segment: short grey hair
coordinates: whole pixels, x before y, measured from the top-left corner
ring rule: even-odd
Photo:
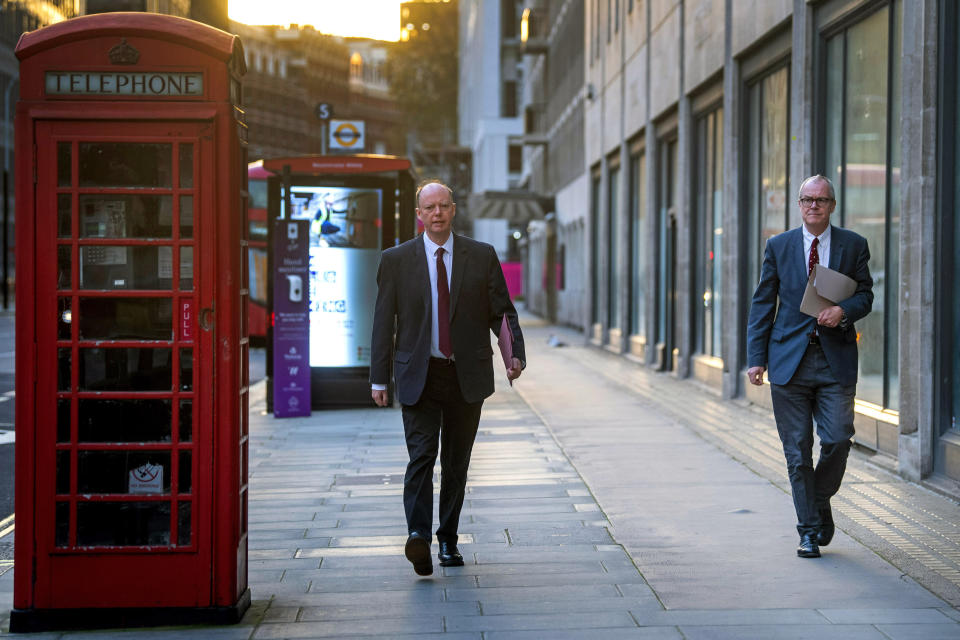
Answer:
[[[802,196],[803,188],[809,183],[815,181],[824,181],[828,186],[831,199],[836,200],[836,194],[834,186],[831,180],[822,174],[816,174],[803,180],[798,191],[798,199]]]

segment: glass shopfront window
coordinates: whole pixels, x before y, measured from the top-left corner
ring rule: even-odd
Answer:
[[[960,48],[956,44],[960,35],[960,20],[956,20],[953,25],[953,36],[955,60],[953,65],[954,97],[953,108],[954,130],[954,143],[953,212],[953,251],[951,255],[953,259],[952,278],[953,289],[952,302],[953,347],[952,352],[952,395],[950,427],[955,430],[960,430],[960,257],[958,253],[960,249],[960,161],[960,99],[960,65]]]
[[[746,264],[750,291],[759,280],[764,248],[769,238],[790,228],[790,211],[795,208],[790,192],[788,171],[789,149],[789,68],[781,67],[748,87],[748,113],[746,123],[748,142],[747,160],[748,164],[746,177],[748,188],[746,199],[748,210]]]
[[[611,166],[609,171],[608,188],[608,204],[607,247],[608,259],[607,263],[608,305],[607,327],[620,329],[619,262],[619,250],[620,239],[619,218],[619,188],[620,170],[619,166]]]
[[[694,276],[697,310],[695,314],[697,352],[707,355],[720,357],[721,323],[720,303],[722,278],[721,269],[723,179],[723,110],[718,108],[698,119],[696,125],[695,178],[697,182],[695,192],[696,247],[694,255]]]
[[[938,404],[941,409],[936,431],[941,435],[951,432],[960,434],[960,39],[960,8],[954,3],[944,2],[940,8],[941,29],[940,34],[942,86],[939,97],[940,129],[944,138],[940,151],[940,230],[939,244],[941,257],[936,276],[936,297],[943,302],[936,321],[942,326],[937,346],[941,357],[937,378],[943,380],[938,395]],[[943,467],[945,454],[941,451],[939,465]]]
[[[644,336],[646,333],[647,261],[645,256],[649,248],[648,243],[646,207],[646,157],[643,151],[630,156],[630,181],[629,186],[631,233],[630,273],[631,281],[630,330],[631,335]]]
[[[746,194],[747,218],[744,236],[747,250],[743,252],[744,273],[743,318],[747,317],[754,289],[759,281],[764,249],[769,238],[790,228],[791,224],[790,215],[795,208],[789,186],[789,66],[783,66],[747,86],[747,111],[744,127],[747,138],[746,165]],[[741,359],[746,363],[746,323],[742,322]]]
[[[901,156],[899,143],[900,31],[902,3],[895,0],[827,39],[825,61],[826,108],[823,118],[825,131],[823,167],[836,186],[838,203],[833,219],[834,224],[848,228],[867,238],[871,252],[870,269],[873,277],[875,298],[872,313],[857,323],[860,359],[860,373],[857,394],[859,398],[887,408],[897,409],[899,392],[898,336],[898,309],[900,196],[899,191]]]
[[[673,351],[676,332],[674,324],[676,319],[676,265],[677,231],[676,209],[677,195],[677,138],[663,140],[659,141],[659,160],[657,169],[658,195],[656,282],[657,289],[656,298],[657,303],[655,337],[658,350],[658,363],[661,369],[673,370]]]
[[[591,213],[590,235],[591,239],[591,267],[590,271],[591,283],[591,323],[599,323],[599,300],[600,236],[599,232],[601,181],[599,174],[595,174],[592,178],[590,199]]]

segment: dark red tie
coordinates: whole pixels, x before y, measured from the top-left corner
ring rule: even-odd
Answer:
[[[808,276],[813,272],[815,265],[819,263],[819,255],[818,250],[819,238],[815,237],[811,245],[810,254],[808,262]],[[812,341],[816,339],[818,335],[818,333],[814,325],[814,329],[809,333],[809,337]]]
[[[811,245],[810,254],[808,264],[808,276],[813,272],[815,265],[819,263],[819,256],[817,247],[819,243],[819,238],[815,237]]]
[[[448,358],[452,357],[453,351],[450,336],[450,298],[447,275],[443,257],[445,249],[441,247],[436,252],[437,269],[438,317],[438,334],[439,348],[442,354]]]

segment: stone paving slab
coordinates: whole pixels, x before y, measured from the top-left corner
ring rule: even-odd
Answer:
[[[434,576],[417,577],[403,556],[402,474],[407,459],[398,409],[323,410],[303,419],[274,420],[262,412],[262,387],[252,392],[250,482],[250,583],[254,602],[240,626],[43,634],[43,639],[299,638],[503,640],[742,639],[960,640],[960,613],[897,570],[856,539],[841,532],[822,560],[805,564],[793,556],[792,508],[784,490],[778,444],[763,428],[747,438],[729,412],[701,411],[708,437],[687,423],[699,406],[712,406],[687,384],[669,380],[665,388],[638,367],[596,349],[544,347],[549,330],[531,323],[528,333],[530,366],[513,389],[497,376],[498,392],[486,402],[473,459],[460,528],[465,567],[435,567]],[[920,535],[934,526],[954,536],[939,511],[871,468],[853,469],[850,482],[859,488],[844,495],[854,508],[881,510],[892,524],[874,534]],[[12,574],[0,576],[0,607],[9,606]],[[677,384],[682,388],[683,411],[669,410]],[[756,411],[735,407],[759,422]]]
[[[545,634],[541,631],[524,631],[490,632],[484,634],[484,640],[584,640],[585,636],[592,640],[683,640],[680,630],[670,627],[658,627],[636,628],[598,629],[550,630],[549,634]]]

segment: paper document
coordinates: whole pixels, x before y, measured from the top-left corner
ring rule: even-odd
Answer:
[[[504,362],[505,368],[509,370],[512,366],[513,353],[512,342],[512,333],[510,330],[506,315],[504,314],[498,338],[498,345]],[[508,375],[508,380],[511,386],[513,382]]]
[[[800,311],[813,317],[818,317],[821,311],[835,304],[848,298],[855,292],[857,285],[856,281],[843,274],[822,265],[817,264],[810,275],[800,307]]]

